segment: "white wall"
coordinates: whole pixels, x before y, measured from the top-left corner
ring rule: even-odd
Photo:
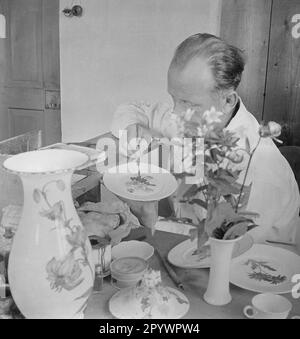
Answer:
[[[84,9],[84,14],[82,18],[67,18],[60,12],[61,93],[62,97],[62,129],[63,141],[81,141],[99,135],[109,130],[113,112],[118,104],[131,100],[143,100],[148,101],[169,100],[166,89],[166,74],[168,66],[176,46],[189,35],[200,32],[219,33],[219,29],[221,0],[84,0],[78,1],[60,0],[60,10],[73,3],[81,3]]]

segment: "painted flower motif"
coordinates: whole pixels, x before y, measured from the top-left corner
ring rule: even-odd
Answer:
[[[64,202],[60,201],[56,203],[49,209],[47,210],[42,210],[40,213],[41,216],[46,217],[50,220],[53,221],[58,220],[56,219],[61,219],[63,212],[63,203]]]
[[[259,135],[264,138],[269,137],[273,138],[277,138],[281,133],[281,127],[278,123],[271,121],[266,125],[261,125],[259,129]]]
[[[205,122],[210,125],[211,124],[217,123],[221,122],[220,117],[224,114],[221,112],[216,111],[215,107],[212,107],[211,110],[208,110],[203,113],[203,117],[202,117]]]
[[[74,226],[71,232],[71,234],[66,235],[66,238],[70,245],[75,249],[82,247],[84,247],[86,242],[87,236],[85,229],[84,229],[78,225],[77,225],[75,226]]]
[[[161,284],[161,275],[160,271],[152,270],[154,269],[149,269],[144,273],[143,278],[142,280],[145,287],[150,288],[154,288],[160,284]]]
[[[51,288],[57,290],[55,291],[61,292],[63,288],[68,291],[72,290],[80,284],[83,280],[83,278],[79,279],[82,273],[79,263],[75,259],[73,253],[69,253],[63,260],[58,260],[54,258],[49,261],[46,267],[47,274],[48,274],[47,278],[50,282]]]
[[[57,180],[56,183],[57,187],[60,191],[64,191],[66,187],[65,188],[65,184],[63,180]]]

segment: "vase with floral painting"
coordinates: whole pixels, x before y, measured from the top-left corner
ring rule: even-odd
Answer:
[[[73,171],[88,162],[88,156],[81,152],[65,150],[42,150],[20,154],[7,159],[3,165],[6,170],[19,175],[22,181],[24,190],[24,202],[21,220],[13,242],[9,259],[8,272],[9,283],[13,298],[19,309],[26,318],[82,318],[89,297],[92,291],[94,280],[94,267],[91,247],[86,233],[81,223],[74,206],[71,191],[71,178]]]
[[[203,177],[202,182],[190,186],[180,201],[192,205],[198,220],[197,228],[192,231],[191,238],[197,240],[197,248],[193,254],[199,256],[199,260],[210,255],[211,259],[209,280],[207,290],[204,296],[205,301],[214,305],[224,305],[232,301],[229,289],[229,273],[232,254],[235,243],[239,241],[244,234],[256,226],[255,219],[259,215],[253,211],[248,211],[247,208],[252,185],[247,178],[253,157],[263,138],[271,138],[281,143],[277,138],[281,133],[281,126],[274,122],[270,122],[266,125],[261,125],[258,131],[257,139],[252,146],[247,136],[242,141],[236,133],[228,130],[220,125],[223,112],[218,112],[214,108],[205,112],[196,119],[192,119],[195,112],[190,109],[174,117],[181,138],[185,138],[185,155],[184,164],[190,164],[184,168],[185,172],[180,174],[180,178],[193,175],[199,165],[196,160],[197,155],[202,154],[203,158]],[[197,138],[203,138],[202,149],[196,147]]]

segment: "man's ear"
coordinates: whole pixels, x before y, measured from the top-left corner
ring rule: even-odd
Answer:
[[[235,91],[232,90],[225,93],[224,92],[223,103],[223,112],[226,114],[231,114],[233,111],[238,102],[238,95],[236,91]]]

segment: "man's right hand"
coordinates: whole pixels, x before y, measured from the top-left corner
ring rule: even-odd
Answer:
[[[133,124],[129,126],[128,126],[126,130],[127,130],[127,141],[129,145],[131,141],[132,140],[137,139],[142,138],[140,139],[145,139],[149,146],[151,142],[153,147],[154,141],[153,143],[153,138],[162,138],[162,134],[153,129],[149,128],[146,127],[139,124]]]

